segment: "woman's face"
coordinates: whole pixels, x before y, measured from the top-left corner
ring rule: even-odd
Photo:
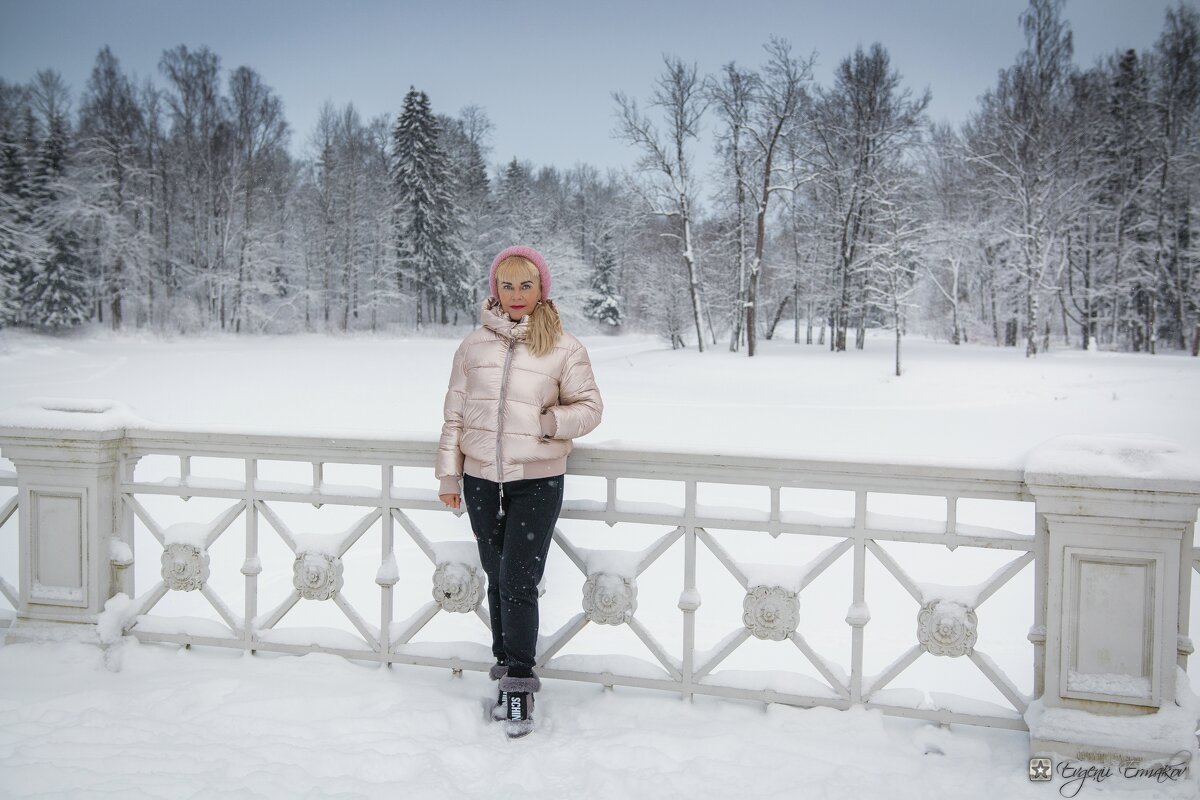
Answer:
[[[537,302],[541,299],[540,288],[540,281],[535,277],[515,277],[508,279],[497,279],[497,287],[500,301],[503,311],[514,321],[519,321],[531,312]]]

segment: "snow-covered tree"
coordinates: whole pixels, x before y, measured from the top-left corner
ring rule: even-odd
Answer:
[[[25,315],[28,321],[35,326],[55,329],[78,326],[89,318],[84,280],[78,253],[77,235],[71,230],[58,227],[48,233],[49,256],[45,263],[39,264],[24,294]]]
[[[285,157],[288,128],[283,112],[282,100],[268,87],[254,70],[242,65],[230,77],[228,106],[232,137],[230,148],[232,157],[231,178],[238,190],[232,204],[241,206],[233,212],[238,220],[236,268],[229,313],[234,331],[239,331],[260,313],[259,306],[264,296],[269,296],[273,263],[278,259],[277,220],[271,212],[269,192],[273,182],[272,173]]]
[[[587,316],[613,328],[619,327],[623,319],[622,306],[623,302],[618,287],[615,256],[612,250],[612,241],[610,236],[605,236],[600,249],[591,286],[591,295],[585,307],[585,312]]]
[[[96,315],[116,329],[123,324],[127,308],[138,295],[137,287],[143,279],[148,256],[141,226],[142,182],[144,176],[138,163],[138,133],[143,122],[132,84],[122,72],[115,56],[106,46],[99,53],[81,101],[78,149],[80,214],[83,227],[82,257],[92,288]]]
[[[860,348],[864,341],[868,284],[871,277],[865,246],[873,239],[878,208],[892,201],[887,194],[888,184],[879,178],[902,159],[919,134],[929,97],[928,92],[915,96],[901,85],[901,74],[891,66],[890,57],[884,47],[876,42],[866,52],[860,47],[837,67],[833,86],[819,91],[811,123],[817,161],[817,178],[822,207],[819,219],[833,245],[834,260],[831,350],[846,350],[847,332],[853,317],[857,324],[857,343]]]
[[[1153,299],[1161,295],[1169,330],[1182,350],[1190,332],[1193,337],[1193,351],[1200,347],[1200,233],[1196,229],[1196,199],[1200,191],[1200,11],[1183,3],[1167,10],[1164,29],[1155,45],[1152,70],[1153,144],[1151,168],[1154,183],[1152,208],[1153,226],[1151,259],[1160,290]],[[1158,328],[1151,322],[1151,353]],[[1158,317],[1156,307],[1151,309],[1152,320]]]
[[[521,162],[514,157],[505,167],[498,186],[497,201],[497,213],[499,233],[503,241],[525,243],[535,247],[540,246],[547,225],[534,199],[534,187],[531,164]]]
[[[34,154],[31,148],[31,117],[25,88],[0,81],[0,325],[22,324],[26,318],[21,300],[35,264],[44,256],[44,242],[34,224],[33,208],[32,163]]]
[[[756,350],[760,283],[768,234],[767,217],[772,197],[781,191],[792,190],[808,177],[785,173],[784,151],[789,140],[797,137],[801,114],[809,99],[807,87],[811,78],[812,60],[802,61],[792,56],[790,45],[784,39],[772,38],[766,47],[768,59],[761,73],[752,80],[745,130],[749,144],[749,169],[746,176],[752,183],[750,196],[754,205],[755,217],[755,240],[753,253],[748,266],[745,308],[745,324],[748,356],[755,356]]]
[[[12,325],[19,321],[19,298],[24,268],[20,248],[23,226],[21,222],[22,206],[21,198],[14,190],[19,185],[15,179],[23,174],[18,158],[19,154],[12,139],[12,129],[6,118],[0,117],[0,325]]]
[[[446,322],[447,303],[459,298],[453,290],[464,264],[459,242],[459,219],[453,196],[452,175],[449,160],[440,140],[440,126],[431,109],[428,95],[410,87],[393,132],[393,177],[395,189],[399,247],[417,293],[416,326],[421,329],[425,320],[425,307],[429,309],[429,320],[433,321],[438,310],[442,322]]]
[[[638,150],[638,170],[644,182],[637,190],[650,214],[673,221],[674,229],[669,235],[675,239],[683,262],[699,352],[705,349],[702,295],[692,228],[694,223],[697,188],[689,146],[698,137],[701,119],[708,104],[695,64],[690,65],[679,58],[667,56],[664,60],[665,69],[657,79],[650,105],[660,108],[666,121],[666,134],[660,134],[656,125],[638,109],[636,101],[619,92],[614,94],[618,109],[620,135]],[[672,328],[672,344],[683,343],[678,333]]]
[[[978,254],[978,245],[981,233],[979,205],[972,189],[970,168],[959,135],[947,125],[935,125],[931,128],[928,146],[923,148],[921,165],[925,186],[921,212],[925,222],[924,255],[919,265],[932,290],[926,302],[932,320],[946,320],[948,330],[942,331],[953,344],[958,345],[967,340],[974,284],[972,267]]]
[[[915,287],[926,230],[920,218],[921,205],[917,197],[916,177],[910,169],[895,163],[879,176],[882,199],[874,210],[875,226],[871,238],[864,245],[871,278],[866,284],[866,305],[881,311],[889,318],[894,331],[895,353],[895,376],[901,376],[901,345],[910,306],[909,299]]]
[[[35,77],[32,94],[42,138],[38,145],[31,197],[36,209],[38,228],[47,246],[31,266],[27,280],[22,289],[22,300],[25,318],[30,325],[55,329],[79,325],[88,319],[87,294],[72,203],[64,195],[68,164],[67,93],[65,84],[57,73],[43,70]]]
[[[506,246],[498,232],[499,224],[486,161],[488,146],[486,140],[492,127],[482,107],[468,106],[461,110],[457,118],[442,118],[442,139],[449,157],[456,192],[455,201],[461,212],[459,229],[460,245],[464,261],[462,270],[453,275],[450,290],[456,319],[459,308],[473,316],[481,301],[486,281],[486,270],[494,253]]]
[[[1013,67],[1001,71],[997,86],[985,94],[982,109],[967,140],[975,158],[988,172],[994,193],[1003,200],[1006,223],[1019,246],[1019,258],[1014,263],[1022,279],[1026,356],[1038,353],[1042,301],[1050,268],[1061,259],[1060,250],[1066,227],[1070,153],[1076,147],[1067,116],[1072,49],[1072,35],[1062,15],[1063,0],[1032,0],[1020,19],[1027,43]]]
[[[749,155],[748,129],[750,122],[750,106],[757,75],[730,62],[723,67],[719,77],[709,80],[706,89],[711,102],[723,124],[716,138],[718,154],[721,160],[721,189],[717,203],[724,207],[732,225],[728,246],[731,251],[736,276],[731,313],[730,351],[736,353],[745,337],[745,303],[748,260],[748,231],[750,212],[748,199],[751,167]]]

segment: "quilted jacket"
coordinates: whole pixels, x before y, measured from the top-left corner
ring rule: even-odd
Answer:
[[[529,321],[511,322],[493,297],[481,308],[481,326],[465,338],[455,353],[444,408],[444,418],[435,473],[440,482],[439,494],[460,493],[459,480],[463,473],[500,483],[515,480],[564,474],[573,439],[594,430],[601,420],[603,406],[585,346],[565,331],[551,351],[540,357],[532,356],[526,344]]]

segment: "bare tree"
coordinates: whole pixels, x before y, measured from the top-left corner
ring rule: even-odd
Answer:
[[[920,205],[917,198],[915,175],[908,168],[894,166],[877,177],[881,185],[877,194],[881,198],[875,209],[875,229],[869,241],[865,243],[868,264],[875,278],[867,286],[866,303],[890,315],[894,331],[895,353],[895,376],[901,376],[901,346],[909,303],[908,298],[914,290],[920,256],[927,230],[920,218]]]
[[[268,171],[278,150],[285,146],[288,130],[281,101],[252,69],[243,66],[234,71],[230,78],[229,116],[232,123],[234,159],[233,177],[236,183],[240,183],[242,212],[239,236],[237,273],[232,300],[231,315],[234,331],[241,331],[245,315],[243,296],[254,275],[254,265],[250,263],[255,246],[262,246],[266,231],[257,228],[256,198],[266,187]]]
[[[924,274],[950,311],[950,342],[957,346],[966,339],[964,309],[970,305],[969,270],[980,236],[980,210],[971,191],[970,173],[961,140],[948,126],[934,125],[929,145],[923,149],[922,166],[926,184],[927,201],[923,209],[928,230],[925,238],[926,256],[922,261]]]
[[[655,124],[639,110],[636,101],[619,92],[612,95],[618,107],[617,134],[640,151],[636,167],[645,181],[636,190],[652,214],[665,217],[674,222],[674,230],[667,234],[677,240],[686,274],[698,349],[704,352],[705,336],[702,320],[702,299],[693,240],[696,188],[688,145],[698,137],[701,119],[708,103],[698,78],[695,64],[687,65],[678,57],[664,56],[665,70],[656,81],[649,105],[660,109],[666,121],[666,135],[662,135]]]
[[[169,90],[165,96],[171,118],[171,158],[178,175],[181,205],[178,223],[189,240],[189,252],[184,258],[188,271],[198,278],[197,297],[203,314],[224,329],[228,321],[227,306],[232,289],[228,266],[230,235],[230,206],[235,193],[230,182],[230,126],[221,101],[219,57],[205,46],[193,51],[182,45],[163,53],[159,67],[168,80]]]
[[[758,79],[755,73],[740,69],[731,61],[723,67],[720,78],[708,81],[707,92],[725,127],[717,136],[717,149],[722,158],[723,170],[732,184],[732,196],[737,280],[730,339],[730,351],[736,353],[744,336],[748,241],[747,191],[749,186],[749,168],[745,131],[750,123],[750,107],[754,86]]]
[[[800,344],[801,295],[805,298],[805,344],[814,344],[814,320],[823,315],[828,302],[828,288],[820,274],[822,240],[813,216],[814,205],[810,197],[801,191],[793,191],[784,196],[788,226],[787,235],[790,240],[793,266],[793,279],[792,294],[794,314],[794,343]],[[808,157],[808,144],[798,142],[799,136],[787,139],[786,151],[791,174],[799,174],[802,168],[801,160]]]
[[[759,79],[754,81],[749,122],[746,129],[751,151],[751,178],[755,184],[755,242],[753,255],[749,265],[745,307],[746,319],[747,356],[755,356],[758,293],[767,236],[767,214],[771,198],[779,191],[794,191],[800,178],[794,173],[785,173],[780,166],[780,154],[785,142],[796,134],[802,108],[808,99],[807,86],[810,80],[814,56],[803,62],[792,56],[790,44],[785,40],[773,37],[766,46],[768,60]]]

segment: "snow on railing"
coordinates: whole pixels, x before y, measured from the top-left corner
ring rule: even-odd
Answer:
[[[1200,573],[1200,550],[1192,545],[1199,486],[1191,475],[1066,480],[1043,455],[1043,471],[881,464],[579,447],[569,460],[567,494],[555,540],[537,659],[542,677],[810,706],[864,706],[907,717],[1027,730],[1029,720],[1055,720],[1052,705],[1128,702],[1149,713],[1175,696],[1175,660],[1186,667],[1190,568]],[[140,640],[289,653],[330,653],[361,660],[483,671],[491,664],[485,581],[465,519],[441,507],[431,475],[436,443],[109,427],[99,422],[89,430],[49,431],[26,427],[0,428],[0,445],[17,466],[22,492],[0,507],[0,525],[21,506],[24,542],[41,542],[43,564],[22,555],[20,586],[0,581],[21,622],[62,621],[72,603],[85,623],[114,595],[98,622],[106,642],[124,631]],[[1157,650],[1139,661],[1102,664],[1087,652],[1103,621],[1068,598],[1114,578],[1151,591],[1153,606],[1131,612],[1131,624],[1145,624]],[[966,665],[991,697],[897,686],[915,663],[931,661]],[[1020,634],[989,638],[988,627],[1005,618],[993,597],[1017,602]],[[65,566],[45,557],[63,536],[49,528],[69,519],[85,546],[59,548],[69,556]],[[87,558],[90,513],[100,529],[111,519],[102,559]],[[156,614],[177,598],[202,598],[207,615]],[[448,626],[458,638],[419,641],[434,619],[479,620]],[[996,504],[1023,508],[1031,520],[1025,530],[987,509]],[[1143,526],[1167,544],[1140,543],[1126,556],[1118,548]],[[973,577],[939,562],[962,552],[976,553]],[[622,646],[586,641],[588,632],[628,632]],[[306,522],[297,508],[338,509],[337,522],[310,513]],[[180,500],[210,504],[203,513],[178,514]],[[1095,554],[1084,553],[1089,530],[1098,531]],[[91,483],[59,478],[83,468]],[[578,588],[571,592],[563,576],[574,569]],[[698,626],[705,605],[716,609]],[[871,631],[874,661],[865,653]],[[1051,545],[1051,531],[1068,543]],[[363,549],[377,539],[374,557]]]

